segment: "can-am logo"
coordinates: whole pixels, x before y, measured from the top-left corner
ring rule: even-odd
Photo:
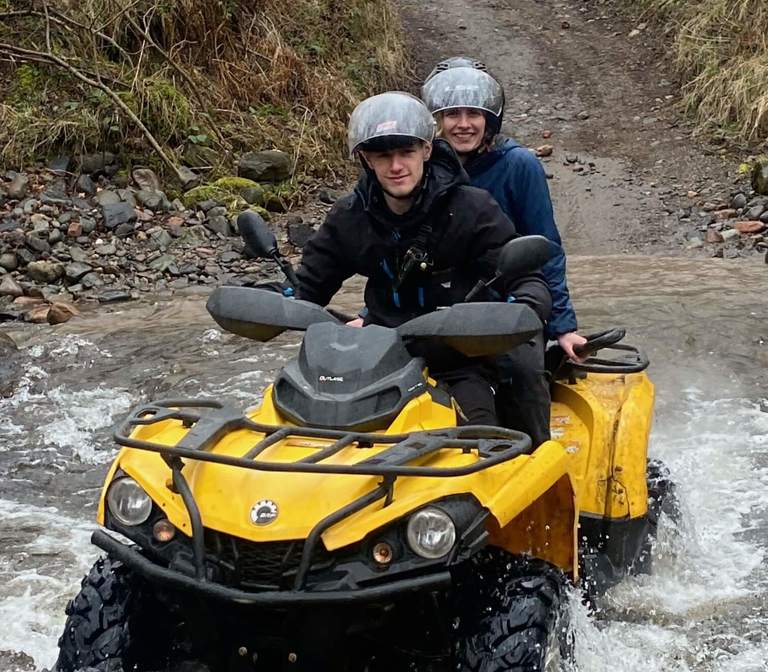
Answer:
[[[275,520],[278,516],[279,509],[277,504],[273,500],[267,499],[260,500],[251,508],[250,515],[251,522],[257,525],[261,526],[269,524]]]
[[[344,382],[344,378],[341,376],[328,376],[322,375],[318,378],[319,382]]]

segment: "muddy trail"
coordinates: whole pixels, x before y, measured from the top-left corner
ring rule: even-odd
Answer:
[[[727,196],[733,188],[733,166],[713,148],[692,138],[692,132],[675,107],[680,94],[672,76],[662,68],[662,54],[647,47],[653,40],[640,35],[629,37],[634,27],[611,12],[608,3],[582,0],[541,0],[525,2],[514,0],[399,0],[416,65],[415,90],[439,59],[464,53],[486,63],[505,88],[507,101],[503,131],[532,149],[548,143],[555,149],[551,157],[544,159],[561,234],[569,254],[639,252],[682,254],[689,229],[678,220],[682,210],[692,207],[688,192],[695,192],[698,197]]]
[[[678,486],[684,516],[679,528],[665,520],[654,554],[655,574],[625,581],[607,594],[596,613],[588,613],[574,593],[575,658],[566,672],[766,672],[768,668],[768,394],[768,337],[764,264],[757,258],[736,261],[689,258],[676,214],[691,189],[729,192],[728,164],[694,141],[672,107],[677,92],[655,65],[659,57],[628,41],[629,26],[601,15],[593,2],[400,0],[408,29],[418,47],[418,75],[423,75],[438,58],[464,52],[486,60],[508,87],[506,129],[527,145],[554,144],[554,155],[545,164],[569,258],[569,281],[583,332],[624,325],[631,341],[649,353],[657,400],[650,454],[666,461]],[[21,377],[13,395],[0,399],[0,672],[38,672],[54,664],[65,606],[99,551],[89,543],[101,482],[115,450],[110,433],[132,406],[155,398],[214,398],[240,408],[255,404],[280,367],[298,351],[298,336],[286,334],[263,346],[220,331],[204,310],[204,295],[99,308],[56,328],[17,323],[1,327],[19,344]],[[360,282],[352,282],[337,304],[348,311],[358,307]]]

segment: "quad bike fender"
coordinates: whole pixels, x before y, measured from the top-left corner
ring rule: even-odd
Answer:
[[[559,442],[549,441],[540,446],[526,461],[514,480],[505,484],[488,504],[491,517],[488,527],[490,535],[489,542],[514,554],[526,554],[545,560],[572,574],[575,581],[578,577],[577,548],[578,539],[577,534],[578,513],[576,492],[569,473],[572,460],[571,454]]]

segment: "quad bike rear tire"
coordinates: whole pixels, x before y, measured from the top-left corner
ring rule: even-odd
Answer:
[[[539,560],[503,555],[492,549],[490,555],[482,554],[475,564],[479,576],[470,579],[470,584],[476,591],[468,611],[466,602],[459,624],[458,639],[454,651],[454,669],[463,672],[557,672],[562,660],[569,657],[571,645],[567,609],[566,582],[562,573],[551,565]]]
[[[108,557],[98,559],[81,583],[81,590],[66,608],[67,619],[63,633],[59,640],[59,654],[55,672],[127,672],[134,669],[145,669],[143,662],[152,661],[150,669],[159,669],[167,663],[168,619],[163,619],[163,610],[144,584],[135,577],[125,565]],[[135,640],[141,641],[140,652],[133,645]]]
[[[653,547],[657,537],[660,519],[663,514],[671,519],[673,523],[678,523],[680,518],[679,503],[676,492],[675,484],[671,477],[668,467],[660,459],[648,459],[646,474],[648,493],[648,533],[632,569],[633,574],[650,574],[652,570],[652,563]]]

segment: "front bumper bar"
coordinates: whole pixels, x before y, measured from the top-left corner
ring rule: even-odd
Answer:
[[[393,581],[382,585],[346,591],[320,591],[296,590],[251,592],[225,586],[189,576],[157,565],[137,551],[135,547],[124,544],[99,529],[92,534],[91,542],[150,581],[172,587],[192,590],[214,599],[248,605],[277,608],[298,606],[363,603],[384,600],[414,592],[437,590],[448,586],[451,582],[450,572],[444,571],[418,577]]]

